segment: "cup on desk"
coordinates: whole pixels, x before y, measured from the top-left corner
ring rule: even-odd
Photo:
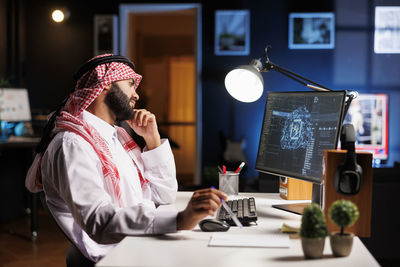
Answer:
[[[219,190],[220,190],[228,195],[238,195],[239,187],[239,173],[231,172],[232,171],[228,171],[224,174],[219,172]]]

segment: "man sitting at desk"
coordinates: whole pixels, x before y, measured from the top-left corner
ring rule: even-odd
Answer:
[[[208,215],[212,215],[220,205],[220,198],[226,199],[226,195],[216,189],[206,189],[195,191],[185,210],[179,212],[158,210],[157,205],[174,203],[176,197],[177,185],[174,158],[168,140],[160,140],[155,115],[144,109],[134,109],[135,103],[140,99],[136,91],[142,77],[135,72],[133,64],[125,58],[108,55],[101,55],[89,61],[89,64],[100,61],[98,65],[82,73],[78,79],[74,90],[50,119],[37,149],[38,153],[27,175],[26,186],[33,192],[44,190],[48,207],[60,227],[74,245],[87,258],[95,262],[105,256],[124,236],[159,233],[165,233],[193,229],[199,221]],[[115,120],[125,120],[136,133],[144,138],[146,146],[142,152],[124,129],[114,125]]]

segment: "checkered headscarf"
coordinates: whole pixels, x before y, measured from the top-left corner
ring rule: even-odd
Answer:
[[[134,78],[134,85],[136,90],[142,78],[142,76],[136,73],[131,67],[124,63],[120,62],[113,62],[104,64],[96,66],[93,70],[86,73],[78,80],[73,93],[71,93],[69,99],[65,105],[64,110],[76,117],[80,115],[94,100],[98,96],[99,96],[106,86],[116,81],[130,79]],[[110,56],[113,54],[104,54],[95,57],[91,60],[101,57]]]
[[[79,135],[92,145],[102,164],[102,169],[105,180],[106,188],[113,200],[123,206],[121,202],[121,194],[119,186],[119,174],[107,145],[99,133],[92,127],[78,117],[102,92],[107,85],[117,81],[129,79],[134,79],[134,85],[136,90],[142,78],[139,74],[136,74],[132,68],[125,63],[117,62],[112,62],[99,65],[92,70],[87,72],[78,80],[74,92],[71,93],[59,116],[56,117],[55,127],[51,135],[54,136],[59,132],[66,131],[71,131]],[[132,159],[137,168],[141,184],[143,190],[148,182],[142,175],[140,169],[134,160],[139,148],[122,127],[116,127],[119,140]],[[42,184],[40,166],[41,158],[44,153],[39,153],[35,158],[33,163],[28,172],[26,181],[26,185],[29,190],[33,192],[39,192],[42,188]],[[112,55],[110,54],[104,54],[94,58],[102,57]]]

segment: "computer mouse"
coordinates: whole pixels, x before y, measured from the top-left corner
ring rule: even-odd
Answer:
[[[203,219],[203,220],[199,222],[200,229],[203,231],[208,232],[221,232],[228,231],[230,227],[230,225],[223,221],[220,221],[216,219]]]

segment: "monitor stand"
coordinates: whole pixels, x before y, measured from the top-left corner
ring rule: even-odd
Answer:
[[[309,203],[293,203],[291,204],[282,204],[272,205],[272,207],[289,212],[301,215],[303,214],[303,209],[307,206],[311,204]],[[313,183],[312,198],[312,202],[320,205],[323,210],[322,202],[323,190],[323,186],[324,185],[320,184]]]

